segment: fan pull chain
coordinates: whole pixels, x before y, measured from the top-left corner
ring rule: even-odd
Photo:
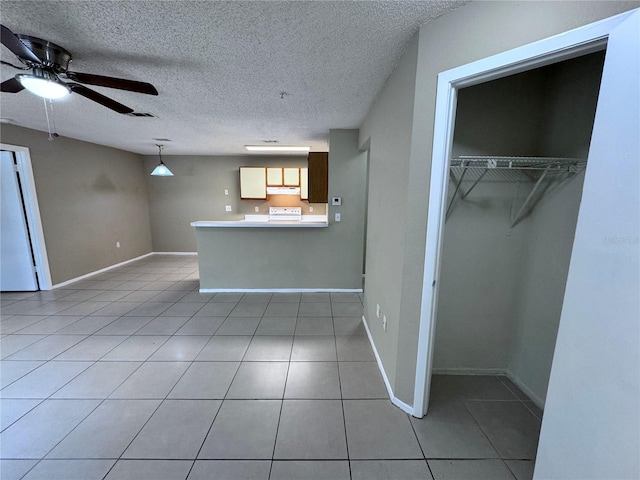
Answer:
[[[53,103],[51,99],[49,99],[49,105],[47,105],[47,99],[43,98],[45,109],[45,113],[47,121],[48,130],[49,136],[48,141],[52,141],[59,136],[56,132],[55,120],[53,113]],[[51,118],[50,120],[49,113],[49,107],[51,110]],[[51,127],[53,123],[53,132]]]

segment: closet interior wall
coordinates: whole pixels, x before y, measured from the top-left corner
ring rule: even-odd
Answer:
[[[550,175],[534,199],[533,207],[524,219],[511,228],[511,219],[533,187],[535,180],[525,172],[489,171],[465,199],[455,198],[445,226],[441,268],[433,373],[506,374],[526,392],[541,408],[544,404],[557,333],[585,172]],[[464,89],[459,90],[452,156],[473,155],[573,157],[587,158],[604,59],[602,51]],[[466,192],[480,172],[469,171],[460,186]],[[450,180],[448,202],[452,197],[458,176]]]

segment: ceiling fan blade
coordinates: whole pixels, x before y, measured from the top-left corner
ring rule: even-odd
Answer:
[[[72,91],[115,111],[122,114],[132,113],[134,110],[111,99],[80,84],[69,83],[67,84],[71,89]]]
[[[22,85],[17,79],[13,78],[5,81],[0,84],[0,91],[3,92],[13,93],[17,93],[24,89]]]
[[[27,60],[36,64],[41,64],[42,62],[13,32],[4,25],[0,25],[0,42],[4,45],[17,56],[22,59]]]
[[[78,72],[73,72],[67,71],[66,74],[68,78],[81,83],[124,90],[151,95],[158,95],[158,92],[152,84],[144,82],[97,75]]]

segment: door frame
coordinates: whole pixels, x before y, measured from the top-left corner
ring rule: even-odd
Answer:
[[[610,34],[617,26],[639,10],[635,9],[558,35],[442,72],[438,75],[437,86],[434,130],[423,278],[423,283],[413,407],[413,416],[424,417],[428,409],[436,326],[437,304],[448,181],[449,161],[452,149],[458,89],[483,83],[604,49]]]
[[[28,226],[30,239],[36,265],[38,285],[40,290],[52,290],[52,282],[43,230],[37,196],[29,148],[25,147],[0,143],[0,149],[13,152],[15,156],[20,179]]]

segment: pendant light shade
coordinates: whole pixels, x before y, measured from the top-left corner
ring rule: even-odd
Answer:
[[[157,144],[159,151],[159,158],[160,160],[158,165],[154,169],[151,173],[152,176],[172,176],[174,175],[168,168],[164,163],[162,159],[161,153],[163,145]]]

